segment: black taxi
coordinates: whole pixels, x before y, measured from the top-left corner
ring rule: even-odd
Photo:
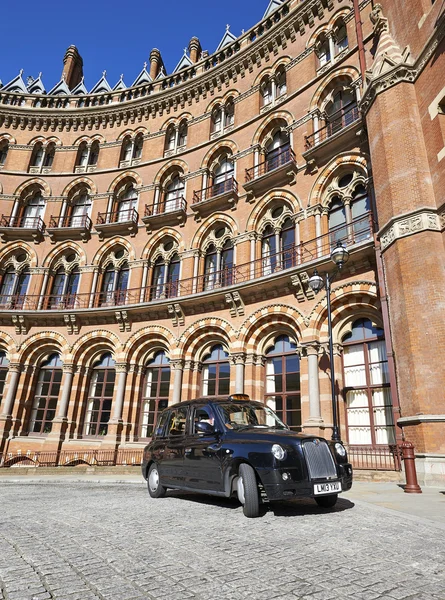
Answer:
[[[339,493],[350,489],[352,484],[352,468],[348,461],[346,450],[340,442],[332,442],[320,437],[292,432],[269,407],[259,402],[251,401],[247,395],[237,394],[225,398],[203,398],[170,406],[160,414],[151,442],[145,447],[141,467],[151,498],[163,497],[167,489],[179,489],[226,497],[237,496],[247,517],[259,517],[262,498],[270,501],[306,497],[313,498],[320,507],[329,508],[335,505]]]

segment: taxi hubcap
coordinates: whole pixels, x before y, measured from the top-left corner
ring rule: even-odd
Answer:
[[[156,491],[158,487],[159,483],[159,475],[157,470],[153,469],[150,474],[149,478],[149,482],[150,488],[152,491]]]
[[[237,479],[237,493],[239,501],[243,504],[245,503],[244,487],[242,477],[239,476]]]

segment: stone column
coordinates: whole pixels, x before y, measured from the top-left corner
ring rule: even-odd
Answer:
[[[45,270],[42,286],[40,292],[40,296],[37,309],[41,310],[44,304],[45,296],[47,291],[47,287],[49,276],[49,269]]]
[[[238,353],[231,355],[232,364],[235,364],[235,393],[244,393],[245,365],[245,360],[246,358],[244,353]]]
[[[11,415],[12,413],[12,409],[16,394],[21,371],[22,371],[22,366],[17,363],[10,363],[8,370],[9,374],[9,380],[7,386],[7,391],[5,399],[1,407],[0,418],[1,419]]]
[[[145,301],[145,295],[147,282],[148,270],[148,262],[144,261],[142,278],[140,296],[139,300],[141,303]]]
[[[94,305],[94,301],[96,293],[97,290],[96,290],[98,278],[98,269],[95,269],[94,273],[93,274],[93,279],[91,289],[90,297],[89,301],[88,308],[92,308]]]
[[[301,344],[303,356],[307,358],[308,385],[309,405],[309,416],[306,420],[303,425],[305,431],[317,435],[323,435],[323,430],[324,422],[321,416],[320,389],[319,380],[319,343],[315,341]]]
[[[182,383],[183,377],[184,361],[179,359],[180,360],[176,360],[170,361],[171,368],[174,372],[173,392],[172,399],[172,403],[175,404],[181,402]]]
[[[60,400],[56,416],[56,419],[66,419],[67,415],[68,407],[71,393],[74,374],[74,367],[71,363],[63,366],[63,372],[64,376],[61,399]]]
[[[126,381],[127,377],[127,364],[115,364],[116,373],[118,377],[116,396],[114,403],[114,407],[112,419],[113,422],[117,422],[122,420],[122,412],[125,394]]]
[[[330,60],[332,62],[335,56],[335,46],[332,32],[329,32],[327,35],[328,40],[329,44]]]

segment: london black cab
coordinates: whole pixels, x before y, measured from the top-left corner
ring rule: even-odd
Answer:
[[[251,401],[247,395],[237,394],[224,399],[204,398],[171,406],[161,413],[152,440],[143,450],[142,473],[147,482],[150,496],[156,499],[164,496],[167,489],[180,489],[227,497],[237,496],[247,517],[259,517],[262,497],[270,501],[306,497],[313,498],[320,507],[329,508],[335,505],[339,493],[350,489],[352,484],[352,468],[348,461],[346,451],[342,443],[327,441],[323,438],[291,431],[270,408],[259,402]]]

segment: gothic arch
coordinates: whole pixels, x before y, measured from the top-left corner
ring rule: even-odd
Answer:
[[[109,187],[108,193],[114,194],[122,181],[127,180],[133,180],[136,188],[142,187],[143,183],[142,179],[139,174],[134,171],[127,171],[122,173],[115,178]]]
[[[234,218],[224,213],[215,213],[207,218],[198,229],[192,239],[191,246],[192,249],[200,249],[204,240],[206,235],[213,226],[218,223],[224,224],[228,226],[232,232],[233,239],[239,235],[238,225]]]
[[[61,255],[66,253],[67,250],[72,250],[79,258],[78,264],[82,266],[86,265],[87,257],[84,249],[80,245],[73,241],[67,240],[51,250],[46,256],[43,261],[42,266],[50,267],[54,261],[58,259]]]
[[[183,252],[185,249],[185,245],[180,233],[172,228],[164,227],[155,233],[146,244],[143,249],[141,255],[141,259],[145,260],[149,259],[160,243],[164,239],[168,236],[172,238],[177,242],[178,246],[178,252]]]
[[[21,241],[14,241],[7,244],[0,249],[0,264],[11,254],[16,253],[21,250],[29,256],[29,267],[33,268],[38,266],[38,260],[37,255],[34,249],[30,245],[25,242]]]
[[[246,231],[258,231],[259,222],[263,215],[269,204],[275,200],[282,200],[291,210],[293,214],[296,214],[303,210],[302,204],[299,198],[290,191],[282,189],[275,189],[264,196],[253,208],[247,220]]]
[[[25,364],[29,364],[33,365],[40,361],[42,356],[52,352],[58,352],[61,356],[61,360],[65,363],[64,359],[69,351],[69,345],[67,339],[60,333],[53,331],[40,331],[27,339],[18,347],[18,362]]]
[[[262,138],[264,133],[270,124],[274,121],[285,120],[287,127],[295,120],[293,115],[288,111],[281,110],[283,111],[274,112],[270,114],[264,119],[255,132],[251,145],[254,146],[261,143]]]
[[[226,148],[232,156],[238,153],[239,150],[237,144],[231,140],[224,139],[218,142],[207,152],[203,159],[201,164],[201,168],[210,168],[211,165],[209,164],[210,160],[220,153]]]
[[[186,162],[180,159],[175,159],[169,161],[159,170],[155,178],[153,183],[156,185],[160,185],[163,178],[167,172],[175,170],[175,166],[179,170],[185,175],[189,173],[189,168]]]
[[[321,97],[326,89],[333,81],[337,79],[351,82],[356,80],[359,76],[359,72],[356,68],[351,66],[352,67],[345,67],[335,70],[328,75],[320,84],[314,94],[312,98],[310,103],[309,112],[321,107],[320,106]]]
[[[34,189],[32,188],[39,187],[42,189],[43,193],[42,195],[46,198],[51,197],[51,189],[48,183],[44,180],[40,178],[33,178],[24,182],[18,187],[14,193],[15,196],[19,197],[23,196],[24,192],[29,188]]]
[[[69,362],[87,367],[89,367],[100,354],[107,351],[112,353],[116,362],[122,361],[123,357],[123,349],[122,344],[117,335],[112,332],[105,330],[93,330],[81,336],[73,345],[69,357]]]
[[[267,339],[269,341],[274,331],[276,335],[279,330],[286,330],[292,333],[294,338],[302,339],[302,325],[304,322],[304,316],[299,310],[291,306],[283,304],[274,304],[259,309],[247,318],[241,326],[239,332],[240,343],[245,352],[252,353],[258,353],[260,347],[262,351]]]
[[[123,246],[127,250],[128,254],[128,260],[132,261],[136,259],[135,251],[133,247],[128,240],[120,236],[116,236],[111,238],[98,249],[91,262],[92,265],[100,265],[107,253],[114,247],[118,245]]]
[[[154,346],[162,346],[169,354],[171,360],[177,341],[171,330],[159,325],[151,325],[142,328],[134,333],[125,344],[123,358],[126,363],[144,364],[147,359],[147,355]]]
[[[78,177],[69,183],[63,190],[62,195],[64,198],[68,197],[71,191],[78,186],[83,185],[89,188],[91,194],[98,194],[96,183],[88,177]]]
[[[236,338],[236,333],[229,322],[218,317],[207,317],[194,322],[181,336],[178,343],[178,353],[181,358],[189,360],[200,360],[204,350],[212,341],[225,343],[229,349],[233,348]]]

